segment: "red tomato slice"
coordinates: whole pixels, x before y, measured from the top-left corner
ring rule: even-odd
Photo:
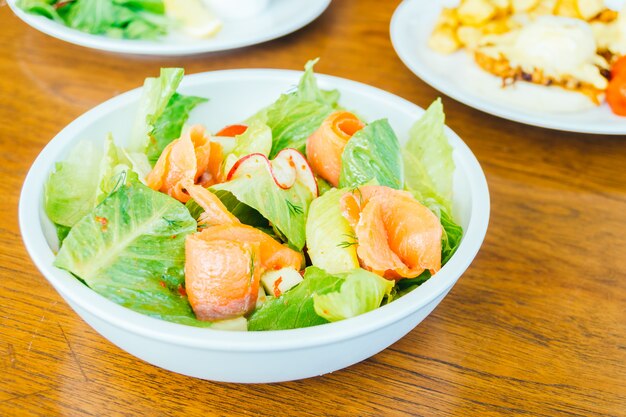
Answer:
[[[243,134],[247,130],[247,126],[246,125],[242,125],[236,124],[238,125],[230,125],[225,127],[215,134],[215,136],[221,136],[232,137]]]

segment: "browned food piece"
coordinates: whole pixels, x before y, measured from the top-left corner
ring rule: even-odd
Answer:
[[[580,93],[585,95],[594,103],[598,105],[602,102],[604,94],[603,90],[599,89],[588,83],[582,82],[570,76],[564,76],[558,79],[544,75],[540,69],[536,69],[531,73],[526,73],[519,67],[512,67],[506,58],[493,58],[477,50],[474,55],[476,63],[484,70],[503,79],[503,86],[509,85],[519,81],[524,81],[540,85],[549,86],[557,86],[567,90]],[[603,73],[604,76],[608,78],[608,74]]]

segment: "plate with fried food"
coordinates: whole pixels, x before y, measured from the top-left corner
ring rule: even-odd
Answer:
[[[500,117],[535,126],[573,132],[614,135],[626,135],[626,2],[603,0],[404,0],[395,11],[390,26],[391,39],[396,52],[408,68],[424,81],[445,94],[469,106]]]

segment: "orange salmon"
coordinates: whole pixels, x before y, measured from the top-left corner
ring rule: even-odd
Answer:
[[[363,186],[343,196],[341,200],[342,213],[354,229],[358,242],[357,253],[362,267],[389,279],[414,278],[427,269],[434,275],[441,267],[441,249],[442,227],[437,216],[413,197],[410,193],[393,189],[385,186]]]
[[[300,270],[304,263],[303,255],[281,244],[263,232],[251,226],[233,223],[209,227],[201,232],[190,235],[186,238],[185,247],[186,258],[185,265],[185,284],[190,303],[198,319],[213,321],[237,317],[254,310],[258,293],[260,278],[264,271],[290,267]]]
[[[147,185],[151,188],[166,193],[184,203],[188,201],[190,197],[184,190],[183,184],[189,181],[196,183],[202,176],[205,184],[209,184],[218,177],[219,169],[219,163],[215,160],[221,157],[221,145],[212,143],[206,135],[203,127],[196,124],[183,133],[180,138],[171,142],[163,151],[153,169],[146,178]],[[212,161],[211,153],[216,153]]]
[[[187,181],[184,185],[184,189],[194,201],[204,209],[204,213],[198,218],[198,224],[201,225],[211,226],[225,224],[239,224],[239,219],[227,210],[227,209],[218,197],[210,191],[202,186],[194,184],[190,181]]]
[[[306,148],[307,158],[314,172],[334,186],[338,186],[342,162],[342,153],[348,141],[354,134],[365,126],[354,114],[346,111],[338,111],[329,115],[322,124],[307,140]]]
[[[213,321],[237,317],[246,314],[254,308],[258,294],[261,270],[255,263],[259,256],[260,245],[258,243],[240,242],[229,240],[204,240],[202,233],[187,236],[186,243],[185,283],[189,301],[197,318],[201,320]]]

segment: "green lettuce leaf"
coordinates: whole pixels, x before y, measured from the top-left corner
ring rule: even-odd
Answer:
[[[360,267],[356,252],[357,239],[352,228],[341,213],[340,200],[345,191],[333,188],[322,196],[313,200],[310,206],[306,226],[306,232],[307,252],[313,265],[323,269],[330,273],[344,272]]]
[[[58,267],[66,270],[77,276],[96,292],[117,303],[138,312],[166,320],[190,325],[205,326],[210,324],[197,321],[185,296],[179,293],[184,281],[184,244],[186,235],[196,231],[197,224],[183,205],[171,197],[148,188],[136,180],[136,175],[129,174],[126,182],[120,186],[90,213],[81,219],[69,232],[54,263]]]
[[[166,106],[156,120],[152,129],[149,134],[150,140],[147,147],[146,154],[151,165],[154,166],[163,151],[168,144],[181,136],[182,131],[191,111],[198,105],[207,101],[205,97],[187,96],[176,93],[174,93]]]
[[[403,279],[399,280],[389,296],[386,301],[389,302],[396,299],[401,297],[407,294],[415,289],[431,278],[430,270],[426,270],[417,277],[413,278]]]
[[[317,314],[314,308],[314,295],[339,291],[344,280],[328,274],[316,267],[308,267],[306,271],[302,282],[286,292],[278,298],[270,298],[259,308],[254,311],[249,318],[248,325],[248,330],[281,330],[313,326],[329,322]]]
[[[257,170],[249,175],[238,177],[224,183],[215,185],[209,188],[219,196],[225,196],[219,192],[228,191],[240,202],[256,210],[273,225],[279,235],[284,236],[290,245],[297,250],[302,250],[305,243],[305,226],[310,204],[314,197],[310,190],[302,182],[296,181],[293,186],[287,189],[283,189],[277,186],[271,174],[267,168],[260,165]],[[225,202],[226,206],[232,205]]]
[[[296,91],[286,94],[282,94],[276,102],[260,112],[255,117],[264,122],[272,129],[273,140],[270,158],[274,157],[280,150],[287,148],[294,148],[304,154],[306,145],[306,139],[319,127],[326,117],[336,109],[339,94],[337,90],[325,91],[319,89],[313,71],[317,59],[308,62],[305,66],[305,72],[301,78]]]
[[[455,221],[452,215],[452,200],[453,178],[455,167],[453,159],[453,148],[449,143],[445,134],[445,117],[441,100],[437,99],[411,129],[403,152],[405,172],[405,187],[421,202],[425,205],[439,217],[443,228],[442,243],[442,264],[446,263],[455,252],[462,238],[463,230]]]
[[[132,152],[145,152],[150,142],[150,134],[154,129],[158,119],[163,113],[183,78],[184,72],[182,68],[162,68],[158,78],[146,78],[144,84],[140,101],[134,123],[128,149]]]
[[[398,140],[392,128],[386,119],[380,119],[369,124],[354,134],[347,143],[342,155],[342,165],[339,184],[340,187],[355,188],[375,179],[378,184],[397,189],[403,188],[403,162]]]
[[[419,200],[430,198],[435,200],[449,212],[451,208],[453,181],[455,166],[453,159],[453,150],[445,134],[445,117],[441,100],[437,99],[429,107],[423,116],[414,124],[409,133],[409,138],[403,150],[405,173],[405,185],[407,189],[417,192],[423,197]]]
[[[165,6],[162,0],[114,0],[115,3],[119,5],[125,6],[134,10],[140,10],[146,12],[162,15],[165,13]]]
[[[384,297],[388,295],[395,284],[363,269],[355,269],[344,273],[332,274],[312,265],[306,269],[303,281],[277,298],[270,298],[259,308],[254,311],[249,318],[249,330],[279,330],[314,326],[355,316],[379,307]]]
[[[235,145],[231,152],[225,158],[223,169],[224,174],[227,174],[234,165],[241,157],[255,153],[260,153],[268,157],[272,147],[272,131],[265,123],[258,119],[253,119],[250,123],[244,133],[235,137]]]
[[[92,34],[109,36],[115,38],[140,39],[154,39],[166,33],[171,23],[164,14],[164,3],[160,0],[80,0],[68,2],[63,2],[55,0],[18,0],[17,5],[27,12],[41,15],[78,30]]]
[[[394,282],[383,278],[371,272],[359,268],[340,274],[333,274],[344,279],[339,291],[322,294],[317,293],[313,295],[315,312],[320,316],[332,322],[354,317],[375,309],[379,307],[384,297],[389,295],[394,286]]]
[[[455,222],[449,213],[444,210],[440,210],[440,219],[444,232],[442,235],[442,265],[448,262],[448,261],[456,251],[461,241],[463,235],[463,231],[462,227],[455,223]]]
[[[57,0],[18,0],[16,3],[17,6],[26,12],[43,16],[50,19],[54,20],[60,23],[65,23],[53,5]]]
[[[94,34],[102,34],[106,33],[108,29],[115,25],[122,12],[111,0],[80,0],[73,3],[66,17],[66,23],[71,27],[78,30]],[[130,16],[121,16],[126,24]]]
[[[71,227],[95,207],[99,195],[100,173],[100,165],[102,158],[102,150],[91,141],[81,141],[71,151],[65,161],[55,163],[55,169],[50,175],[45,185],[44,196],[44,204],[45,210],[50,220],[59,225]]]
[[[64,226],[71,227],[103,200],[115,187],[123,171],[127,169],[124,159],[120,158],[120,152],[109,135],[104,146],[95,144],[91,141],[81,141],[71,150],[66,160],[55,164],[55,171],[51,173],[44,190],[44,205],[47,215],[55,224]]]

